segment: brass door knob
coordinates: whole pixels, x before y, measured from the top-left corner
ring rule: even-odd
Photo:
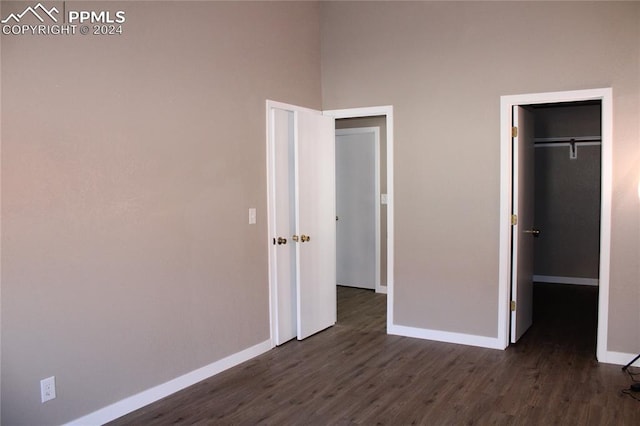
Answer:
[[[310,239],[310,237],[306,235],[303,234],[299,236],[298,235],[294,235],[292,236],[292,240],[296,242],[308,242]]]
[[[282,245],[287,243],[287,239],[286,238],[278,237],[277,239],[277,243],[278,245]]]

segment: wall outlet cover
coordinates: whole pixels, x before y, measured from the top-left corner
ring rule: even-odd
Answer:
[[[48,401],[56,398],[55,375],[45,379],[40,380],[41,396],[41,402],[44,403]]]

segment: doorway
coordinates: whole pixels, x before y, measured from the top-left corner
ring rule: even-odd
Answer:
[[[324,111],[324,114],[336,118],[336,129],[359,127],[380,127],[380,171],[379,190],[380,194],[377,204],[380,208],[380,230],[379,281],[380,285],[375,286],[376,293],[386,293],[386,318],[387,332],[393,323],[393,275],[394,243],[393,222],[394,218],[393,197],[393,106],[381,106],[379,107],[371,107]]]
[[[530,279],[531,285],[532,311],[528,313],[533,321],[521,314],[517,319],[518,331],[512,325],[511,344],[519,339],[530,325],[547,336],[552,331],[559,345],[569,341],[569,336],[562,336],[562,330],[571,330],[570,323],[583,319],[583,323],[592,323],[592,329],[581,327],[579,336],[571,336],[576,340],[595,341],[597,324],[590,320],[596,317],[598,282],[600,215],[601,119],[601,101],[585,101],[532,105],[521,107],[528,110],[533,132],[533,140],[528,142],[528,156],[533,150],[532,179],[533,188],[525,195],[533,204],[531,222],[527,222],[525,215],[518,215],[518,223],[524,227],[512,235],[513,241],[522,240],[532,246],[523,254],[529,257],[528,261],[521,258],[522,241],[518,247],[519,258],[512,261],[518,270],[513,279],[518,279],[517,288],[519,295],[512,294],[512,302],[522,297],[520,285],[529,286],[520,280]],[[552,323],[554,330],[540,330]],[[562,300],[562,309],[558,309],[558,300]],[[520,157],[527,155],[519,152]]]
[[[386,293],[386,119],[382,116],[361,118],[336,120],[336,181],[337,285],[375,290],[376,293]]]
[[[337,307],[335,269],[336,264],[335,219],[335,119],[377,116],[386,117],[386,162],[387,166],[386,183],[387,188],[386,207],[386,282],[387,286],[386,309],[386,331],[393,325],[393,219],[393,106],[385,106],[326,111],[322,112],[284,103],[267,100],[266,105],[268,229],[269,239],[269,276],[271,345],[276,346],[296,337],[300,340],[335,323]],[[322,223],[317,224],[317,238],[312,234],[302,234],[306,215],[309,220],[322,218]],[[322,151],[321,155],[313,155],[311,148],[332,146],[331,153]],[[322,197],[316,189],[304,188],[319,179],[322,184]],[[302,166],[298,157],[301,151],[308,151],[304,158],[307,164]],[[290,217],[283,226],[279,224],[279,219]],[[278,188],[285,193],[281,198],[278,194]],[[328,238],[318,238],[332,236],[333,241],[331,245]],[[280,151],[276,148],[277,144],[286,149]],[[293,230],[297,231],[293,236],[287,237]],[[322,259],[323,267],[315,259]],[[295,249],[291,250],[291,244],[295,244]],[[305,202],[304,197],[312,197]],[[304,326],[310,323],[312,327]]]
[[[537,230],[524,223],[519,223],[520,218],[512,215],[512,208],[517,211],[513,206],[520,204],[517,199],[518,187],[518,169],[522,156],[517,147],[512,148],[512,141],[524,134],[514,132],[512,125],[524,116],[513,112],[525,109],[533,110],[565,103],[573,103],[600,104],[601,108],[600,116],[602,125],[600,162],[601,166],[600,188],[599,231],[597,239],[599,244],[597,279],[599,287],[596,356],[599,361],[605,360],[607,352],[606,347],[608,306],[611,185],[611,89],[595,89],[582,91],[560,92],[505,96],[501,97],[501,203],[500,238],[499,339],[505,347],[524,332],[521,328],[514,339],[508,331],[517,329],[519,321],[523,321],[526,329],[528,318],[522,316],[523,311],[530,316],[533,296],[525,291],[523,297],[518,289],[519,282],[518,272],[522,272],[518,264],[519,240],[533,237]],[[575,156],[576,148],[580,150],[575,141],[567,140],[559,143],[568,143],[567,155]],[[533,282],[533,271],[526,279]],[[562,276],[549,275],[550,279],[556,279]],[[587,151],[583,146],[583,154],[588,155]]]

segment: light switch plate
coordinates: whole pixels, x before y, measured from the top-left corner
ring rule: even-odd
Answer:
[[[388,198],[387,194],[381,194],[381,199],[380,201],[382,205],[384,205],[388,204]]]
[[[249,224],[256,224],[256,208],[249,208]]]

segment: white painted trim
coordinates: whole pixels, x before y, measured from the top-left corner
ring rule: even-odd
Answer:
[[[270,327],[270,339],[272,348],[276,346],[278,333],[277,324],[278,310],[276,282],[276,269],[274,256],[269,240],[273,234],[272,230],[275,229],[275,216],[273,212],[275,196],[275,186],[273,183],[275,180],[275,169],[274,165],[275,157],[275,144],[273,143],[275,130],[273,124],[274,116],[273,109],[278,107],[281,104],[267,99],[266,104],[266,169],[267,177],[266,181],[267,187],[267,220],[268,236],[267,240],[268,248],[268,266],[269,288],[269,303],[270,313],[269,317]]]
[[[201,381],[220,373],[266,352],[272,348],[270,339],[256,345],[186,374],[122,400],[67,423],[66,426],[76,426],[104,424],[150,404]]]
[[[370,133],[374,134],[374,222],[375,229],[374,254],[375,258],[374,287],[376,293],[380,293],[381,283],[381,243],[380,220],[381,213],[380,200],[381,193],[380,188],[380,126],[374,126],[372,127],[363,127],[339,129],[335,129],[336,141],[337,143],[337,136],[351,135],[355,134]]]
[[[387,294],[387,286],[382,286],[382,285],[378,287],[380,288],[376,288],[376,293],[385,294]]]
[[[596,89],[501,96],[500,102],[500,139],[501,143],[500,160],[501,168],[500,177],[499,280],[498,303],[498,339],[505,349],[508,345],[510,291],[511,285],[510,281],[511,227],[510,221],[511,207],[511,159],[512,155],[511,140],[511,115],[513,106],[546,103],[554,103],[593,100],[600,100],[602,109],[601,184],[600,251],[598,324],[596,358],[603,363],[609,355],[607,351],[610,261],[612,177],[612,144],[613,138],[612,129],[613,117],[611,88]]]
[[[327,110],[322,113],[331,116],[336,119],[377,116],[386,116],[387,175],[387,285],[387,330],[388,334],[394,325],[394,313],[393,309],[394,291],[394,180],[394,129],[393,106],[381,106],[331,110]]]
[[[594,278],[585,278],[575,277],[557,276],[535,275],[534,274],[533,279],[534,282],[548,283],[561,284],[582,285],[587,286],[598,286],[599,284],[598,279]]]
[[[502,342],[497,338],[442,331],[403,326],[394,325],[388,329],[388,333],[390,334],[429,340],[450,343],[461,344],[471,346],[495,349],[503,349]]]
[[[611,240],[611,220],[613,179],[612,175],[613,153],[613,99],[612,88],[600,89],[602,116],[601,175],[601,220],[599,279],[599,298],[597,344],[596,356],[598,359],[607,357],[608,345],[609,293]]]
[[[638,354],[625,353],[613,351],[606,351],[602,357],[598,357],[598,361],[605,363],[619,365],[625,365],[635,358]],[[640,360],[638,360],[630,366],[640,367]]]
[[[296,105],[281,102],[270,100],[266,100],[267,110],[270,108],[275,108],[293,112],[305,112],[313,114],[323,113],[321,111]]]

